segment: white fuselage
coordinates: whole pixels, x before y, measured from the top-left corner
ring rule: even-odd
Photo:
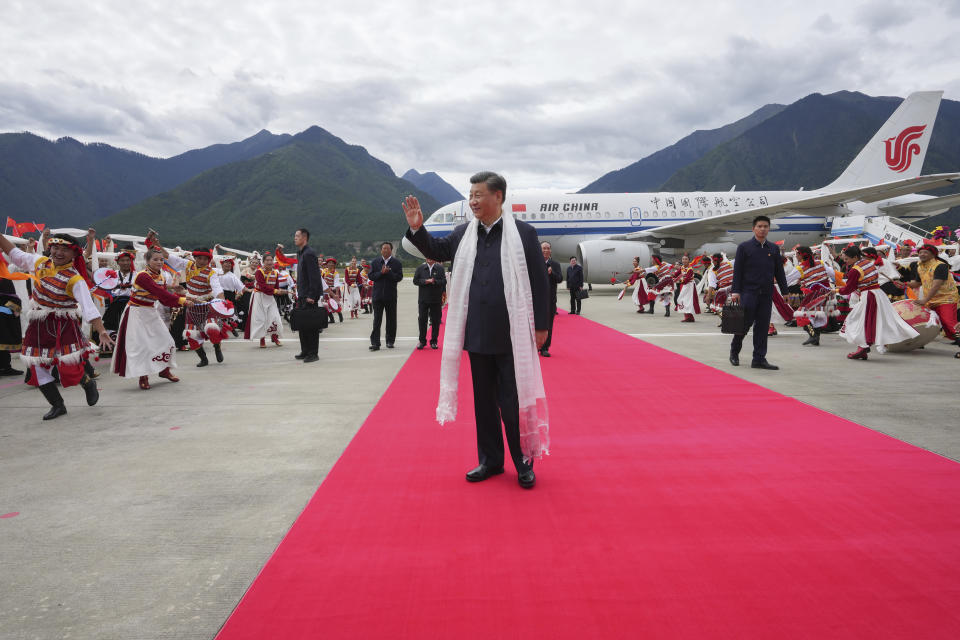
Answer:
[[[520,192],[510,195],[503,207],[535,227],[541,241],[550,241],[555,259],[565,261],[577,254],[577,247],[584,241],[599,240],[687,221],[814,196],[825,191],[766,191],[732,192],[709,192],[606,194],[538,193],[529,197]],[[820,210],[774,218],[769,238],[773,241],[783,241],[785,246],[818,244],[828,233],[832,217],[848,215],[882,216],[878,207],[920,200],[929,196],[908,195],[889,200],[868,204],[857,201],[841,207],[829,207]],[[751,228],[727,229],[724,233],[689,238],[683,247],[660,247],[657,252],[673,255],[679,252],[698,253],[735,250],[736,245],[752,237]],[[465,200],[442,206],[427,219],[425,226],[432,235],[442,238],[473,215]],[[908,222],[914,222],[934,213],[901,217]],[[416,255],[420,253],[405,239],[403,247]]]

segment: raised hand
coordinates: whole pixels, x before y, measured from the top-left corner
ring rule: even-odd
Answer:
[[[402,205],[410,229],[415,232],[422,226],[424,220],[420,204],[417,198],[412,195],[408,195]]]

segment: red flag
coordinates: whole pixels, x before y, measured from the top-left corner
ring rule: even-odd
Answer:
[[[526,208],[525,204],[513,204],[512,207],[512,212],[516,213],[517,212],[526,212]]]
[[[285,256],[279,249],[276,249],[275,256],[277,264],[283,267],[287,267],[298,263],[297,258],[289,257]]]
[[[775,244],[779,245],[783,245],[784,244],[784,240],[778,240],[780,241],[776,241]]]

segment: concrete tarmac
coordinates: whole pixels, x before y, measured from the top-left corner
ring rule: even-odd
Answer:
[[[39,392],[12,378],[0,381],[0,638],[209,639],[217,632],[416,345],[416,294],[409,275],[401,284],[397,349],[369,352],[370,315],[331,326],[321,337],[320,362],[304,364],[292,358],[300,350],[296,336],[288,331],[282,348],[259,349],[255,343],[230,339],[224,345],[225,363],[197,370],[195,354],[178,353],[180,384],[153,379],[151,391],[139,391],[136,381],[109,374],[109,360],[99,362],[101,401],[87,408],[79,388],[64,391],[69,414],[49,423],[39,420],[48,407]],[[735,369],[727,362],[728,338],[720,334],[715,316],[703,315],[693,324],[681,324],[679,316],[637,314],[629,298],[617,302],[613,286],[596,287],[583,305],[583,316],[947,457],[960,461],[960,430],[955,419],[960,361],[951,358],[956,349],[942,342],[917,352],[873,356],[866,362],[850,362],[843,355],[852,349],[836,335],[825,335],[819,348],[799,346],[806,334],[791,328],[770,339],[769,360],[782,368],[775,372],[750,369],[749,339],[740,358],[746,363]],[[554,336],[558,361],[567,335]],[[563,309],[569,297],[561,289],[558,302]]]

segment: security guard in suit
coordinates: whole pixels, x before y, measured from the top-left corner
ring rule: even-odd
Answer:
[[[549,326],[547,338],[543,345],[539,351],[541,356],[546,357],[550,357],[549,348],[552,343],[552,333],[554,321],[557,310],[557,288],[559,283],[562,282],[563,274],[561,266],[558,262],[552,259],[552,248],[549,242],[545,241],[541,243],[541,247],[546,267],[549,286]]]
[[[422,350],[427,344],[426,335],[428,317],[431,327],[431,334],[430,345],[433,350],[438,348],[439,329],[442,309],[442,298],[446,283],[446,276],[443,266],[428,257],[425,263],[417,267],[414,276],[413,282],[419,288],[418,295],[419,314],[418,319],[419,335],[418,350]]]

